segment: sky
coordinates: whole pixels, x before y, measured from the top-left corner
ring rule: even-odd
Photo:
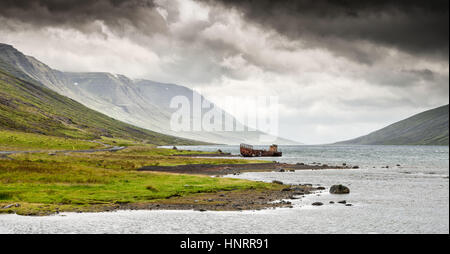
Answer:
[[[32,55],[53,68],[65,71],[109,72],[126,75],[133,78],[183,85],[197,90],[232,114],[238,114],[236,107],[228,107],[224,98],[228,96],[277,96],[279,103],[279,136],[309,144],[329,143],[358,137],[425,110],[449,103],[449,15],[448,0],[421,1],[353,0],[281,0],[277,1],[261,0],[101,0],[97,1],[79,0],[1,0],[0,5],[0,42],[10,44],[27,55]]]

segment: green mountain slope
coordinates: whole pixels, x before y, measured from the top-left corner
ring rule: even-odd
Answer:
[[[197,142],[165,135],[139,128],[119,121],[92,110],[69,98],[59,95],[30,78],[25,74],[8,64],[0,61],[0,130],[16,131],[30,133],[42,134],[51,136],[91,140],[105,137],[139,141],[148,143],[161,145],[166,144],[199,144]]]
[[[404,120],[400,121],[382,129],[362,137],[347,141],[336,143],[340,144],[379,145],[449,145],[449,105],[448,105],[429,110],[421,113]]]

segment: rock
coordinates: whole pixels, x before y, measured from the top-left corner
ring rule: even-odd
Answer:
[[[294,200],[301,199],[295,196],[291,196],[288,198]]]
[[[204,209],[200,209],[197,211],[202,212],[206,212],[208,210]]]
[[[276,184],[283,185],[283,182],[277,180],[273,180],[275,181],[272,181],[272,183]]]
[[[395,166],[399,167],[402,165],[398,164]]]
[[[328,202],[331,204],[335,204],[335,202],[333,201]]]
[[[281,190],[284,192],[291,191],[291,189],[289,188],[285,188]]]
[[[354,206],[351,204],[346,204],[347,207]]]
[[[217,152],[221,154],[223,153],[221,149],[218,149]]]
[[[302,166],[306,165],[303,163],[297,163],[297,165]]]
[[[345,163],[341,164],[344,166],[347,166],[347,164]]]
[[[295,172],[295,170],[289,170],[289,172]]]
[[[317,190],[326,190],[326,188],[324,187],[317,187]]]
[[[359,169],[359,166],[353,166],[352,169]]]
[[[324,204],[321,202],[316,202],[312,203],[312,206],[321,206]]]
[[[331,185],[330,192],[332,194],[348,194],[350,193],[350,189],[348,187],[341,185],[333,185],[332,187]]]
[[[266,198],[264,197],[258,197],[258,199],[263,200]]]
[[[51,156],[55,156],[57,154],[55,153],[50,153],[47,155]]]
[[[328,167],[328,165],[326,164],[321,165],[324,167]]]
[[[341,200],[343,201],[338,201],[337,203],[341,204],[345,204],[348,202],[345,200]]]
[[[280,169],[279,172],[285,172],[285,169]]]
[[[178,150],[179,149],[175,146],[174,145],[172,149],[174,150]]]

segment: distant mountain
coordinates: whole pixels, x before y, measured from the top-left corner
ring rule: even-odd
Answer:
[[[98,139],[103,136],[106,137],[130,140],[134,140],[151,144],[162,145],[185,144],[201,144],[198,142],[165,135],[143,129],[118,121],[98,112],[94,111],[71,99],[61,95],[47,88],[31,78],[16,68],[4,62],[0,58],[0,130],[9,130],[27,133],[34,133],[60,137],[83,139]]]
[[[170,125],[171,116],[177,110],[169,107],[171,99],[176,96],[186,96],[192,105],[194,92],[190,89],[179,85],[165,84],[147,80],[133,80],[121,75],[106,73],[80,73],[62,72],[51,68],[32,57],[26,56],[9,45],[0,44],[0,59],[23,72],[31,79],[35,80],[58,93],[73,99],[90,108],[124,122],[150,130],[169,135],[212,143],[231,144],[247,143],[256,144],[264,144],[258,138],[265,133],[258,131],[190,131],[178,132],[171,130]],[[283,144],[296,144],[296,142],[278,138],[274,143]],[[225,115],[237,123],[236,119],[222,110],[219,110]],[[215,105],[202,97],[201,98],[212,105]],[[207,110],[203,110],[203,116]]]
[[[362,137],[347,141],[336,143],[340,144],[379,145],[449,145],[449,105],[446,105],[418,114],[377,131]]]

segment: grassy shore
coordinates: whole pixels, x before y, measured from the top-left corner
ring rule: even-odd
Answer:
[[[226,164],[255,163],[255,161],[232,159],[193,158],[173,156],[179,154],[186,154],[194,152],[155,148],[150,146],[131,146],[126,149],[118,152],[100,152],[88,154],[78,153],[59,153],[53,156],[47,153],[25,154],[17,154],[6,157],[0,158],[0,208],[12,204],[21,205],[0,209],[0,213],[15,213],[25,215],[45,215],[61,211],[104,211],[121,204],[154,204],[174,197],[181,198],[204,193],[228,192],[263,191],[280,189],[280,185],[226,178],[214,178],[205,176],[144,172],[136,172],[138,168],[148,165],[168,165],[166,166],[193,164]]]
[[[82,140],[71,139],[67,138],[57,137],[35,134],[10,131],[0,130],[0,151],[12,151],[35,150],[80,150],[101,148],[103,146],[101,144]]]

